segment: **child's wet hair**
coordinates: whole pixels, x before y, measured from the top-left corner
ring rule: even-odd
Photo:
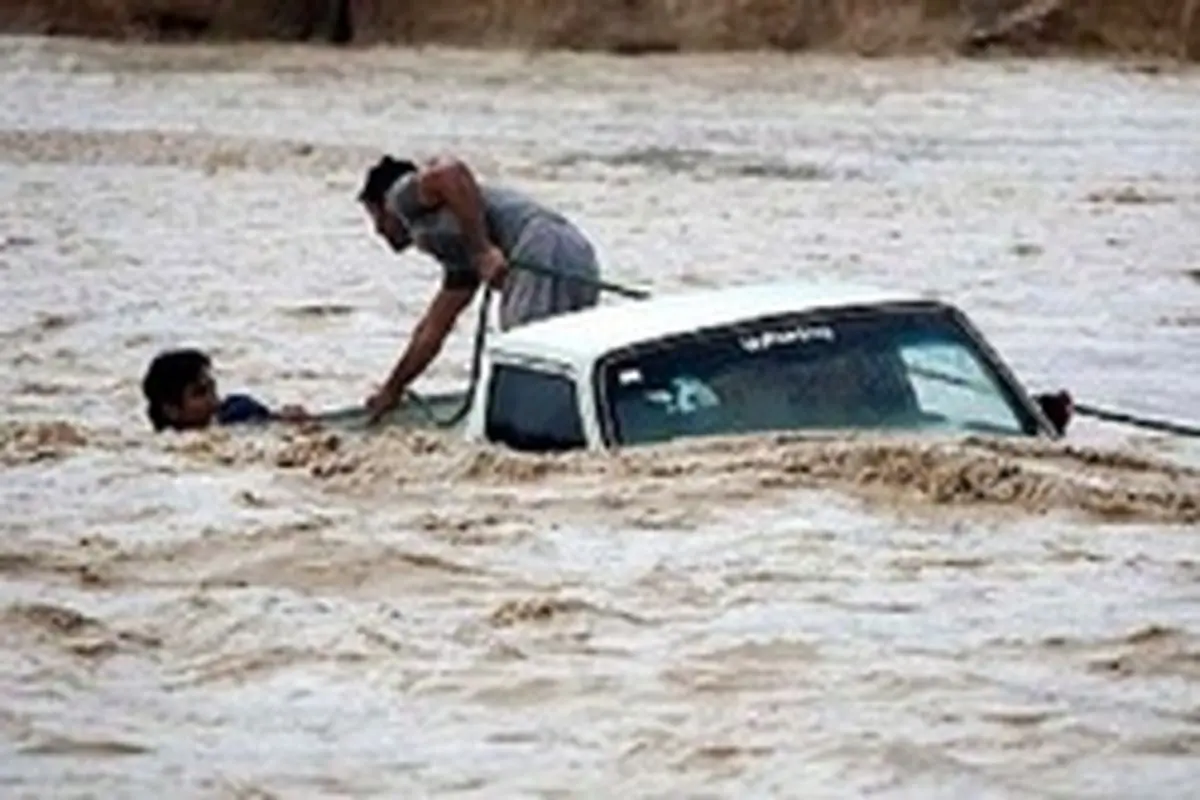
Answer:
[[[151,361],[142,382],[142,390],[147,403],[147,414],[155,430],[160,431],[173,425],[164,411],[166,405],[179,405],[188,386],[198,380],[204,371],[212,366],[210,357],[199,349],[183,348],[162,352]]]

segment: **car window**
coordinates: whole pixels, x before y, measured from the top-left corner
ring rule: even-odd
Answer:
[[[586,441],[579,413],[575,383],[567,377],[520,366],[498,364],[492,368],[486,417],[486,435],[491,440],[522,451],[557,451],[585,447]]]
[[[959,343],[932,340],[915,342],[900,348],[900,357],[904,363],[919,406],[923,413],[944,418],[948,424],[962,427],[993,428],[1000,432],[1019,431],[1018,424],[998,385],[985,371],[977,358]]]
[[[1037,424],[951,311],[934,306],[909,305],[885,309],[856,309],[789,315],[718,328],[633,346],[604,359],[596,375],[600,419],[606,439],[617,444],[646,443],[688,436],[736,434],[780,430],[859,428],[867,429],[950,430],[1008,434],[1034,433]]]

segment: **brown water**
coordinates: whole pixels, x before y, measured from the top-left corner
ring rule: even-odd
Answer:
[[[0,126],[0,344],[3,426],[0,430],[0,788],[5,796],[649,796],[1190,797],[1200,778],[1200,477],[1196,446],[1081,419],[1070,446],[776,438],[553,459],[509,456],[432,436],[225,432],[162,438],[147,433],[137,383],[155,349],[189,341],[212,349],[225,387],[319,408],[358,403],[385,372],[434,285],[435,268],[419,256],[389,257],[351,201],[362,170],[382,150],[423,155],[445,148],[561,206],[594,236],[611,278],[657,290],[819,273],[937,292],[962,304],[1033,388],[1066,386],[1092,403],[1185,419],[1200,408],[1200,137],[1200,73],[1145,74],[1100,64],[954,64],[725,57],[624,61],[578,56],[141,48],[4,40]],[[471,324],[463,324],[423,387],[454,384],[465,376]]]

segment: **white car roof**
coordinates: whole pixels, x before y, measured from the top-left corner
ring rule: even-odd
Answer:
[[[589,362],[612,350],[640,342],[688,332],[696,329],[780,314],[854,305],[870,305],[898,302],[927,301],[933,299],[916,293],[890,291],[851,283],[814,280],[739,285],[655,295],[646,300],[628,299],[605,303],[593,308],[541,320],[489,337],[488,348],[514,353],[542,354],[577,364]]]

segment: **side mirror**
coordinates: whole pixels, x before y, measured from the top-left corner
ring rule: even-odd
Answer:
[[[1064,435],[1073,415],[1073,398],[1065,389],[1055,393],[1047,393],[1035,395],[1033,399],[1037,402],[1043,412],[1054,426],[1059,436]]]

